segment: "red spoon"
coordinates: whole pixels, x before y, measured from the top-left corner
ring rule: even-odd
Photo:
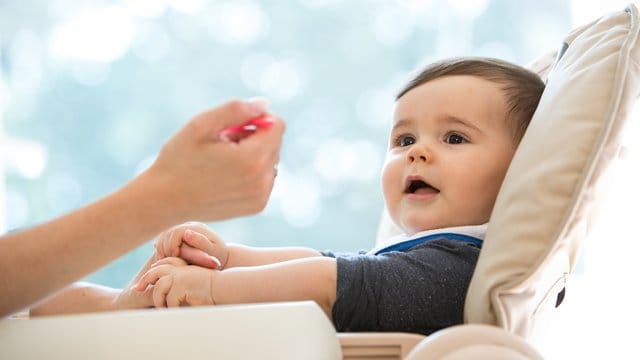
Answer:
[[[219,135],[221,139],[226,140],[230,140],[236,142],[248,136],[252,133],[259,129],[268,127],[272,125],[273,120],[270,116],[266,115],[260,115],[262,116],[255,117],[244,123],[239,125],[229,127],[221,131]]]

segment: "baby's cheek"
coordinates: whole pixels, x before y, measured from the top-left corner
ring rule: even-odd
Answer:
[[[465,206],[460,210],[461,214],[465,214],[465,223],[470,224],[481,224],[488,221],[494,204],[497,192],[489,188],[485,188],[467,196],[468,201],[467,201]]]
[[[381,183],[383,194],[385,201],[391,201],[394,197],[394,192],[397,192],[397,188],[401,182],[399,179],[401,174],[399,172],[396,168],[393,163],[388,163],[383,167],[381,179]]]

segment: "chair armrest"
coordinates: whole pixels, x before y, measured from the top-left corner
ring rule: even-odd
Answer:
[[[425,336],[416,334],[406,333],[363,332],[365,333],[338,333],[338,338],[342,351],[344,360],[351,359],[383,358],[386,359],[404,359],[414,347],[423,340]]]
[[[422,359],[445,360],[480,359],[503,360],[543,360],[542,356],[522,338],[499,327],[475,324],[468,324],[455,326],[441,330],[431,335],[414,347],[405,360],[418,360]]]

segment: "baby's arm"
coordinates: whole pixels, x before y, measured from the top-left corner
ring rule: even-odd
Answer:
[[[246,267],[238,267],[222,271],[211,270],[195,266],[182,266],[169,258],[162,261],[143,276],[137,287],[138,290],[149,290],[148,285],[154,285],[153,290],[154,305],[159,306],[200,305],[209,304],[231,304],[246,303],[311,300],[316,302],[330,318],[336,295],[336,259],[319,256],[280,262],[274,264]]]
[[[312,249],[301,247],[257,248],[234,244],[227,245],[222,239],[205,224],[197,222],[188,222],[171,228],[161,234],[155,244],[157,258],[179,257],[191,264],[212,268],[222,268],[226,269],[241,266],[254,266],[270,264],[301,258],[320,257],[320,253]],[[216,266],[212,261],[220,261]],[[205,264],[206,259],[211,264]],[[208,254],[210,259],[207,259]]]
[[[252,247],[236,244],[228,244],[228,258],[226,268],[254,266],[258,266],[278,263],[298,259],[317,257],[323,257],[318,251],[310,248],[300,247],[285,247],[263,248]]]

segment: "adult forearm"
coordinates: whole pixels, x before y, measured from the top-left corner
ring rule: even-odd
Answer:
[[[161,195],[165,190],[159,187],[158,182],[145,179],[144,174],[120,190],[88,206],[47,223],[20,232],[9,234],[0,239],[0,286],[3,290],[3,299],[0,303],[0,316],[5,316],[30,305],[36,301],[94,271],[149,239],[165,228],[184,219],[179,218],[179,214],[168,211],[170,205],[159,202],[169,200],[170,196]]]
[[[67,314],[97,312],[114,310],[114,303],[121,290],[88,283],[75,283],[36,305],[30,309],[29,313],[31,317],[58,314]]]
[[[252,267],[239,267],[213,273],[212,282],[212,298],[217,305],[226,304],[310,300],[315,301],[325,312],[330,319],[335,300],[337,272],[335,258],[316,257],[295,260],[268,265]]]
[[[228,259],[225,268],[266,265],[298,259],[322,256],[321,253],[314,249],[302,247],[288,247],[266,248],[258,248],[235,244],[230,244],[228,247]]]

